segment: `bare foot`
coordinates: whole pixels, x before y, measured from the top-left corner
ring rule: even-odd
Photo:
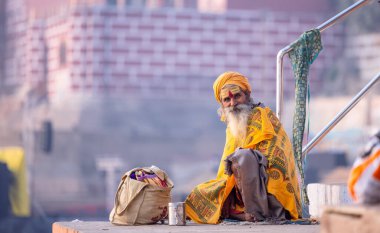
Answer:
[[[245,214],[243,213],[240,214],[230,213],[230,216],[228,216],[232,219],[238,220],[241,221],[247,221],[245,218]]]
[[[246,213],[244,213],[245,221],[253,222],[257,222],[257,221],[256,217],[252,214]]]

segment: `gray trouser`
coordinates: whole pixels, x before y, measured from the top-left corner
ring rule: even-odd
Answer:
[[[245,209],[245,212],[253,215],[260,221],[267,219],[286,219],[285,210],[278,200],[272,195],[267,192],[267,187],[268,177],[266,170],[268,163],[267,158],[258,151],[247,149],[242,149],[238,148],[234,153],[227,157],[226,162],[226,170],[228,174],[234,173],[235,178],[237,183],[237,187],[242,197]]]

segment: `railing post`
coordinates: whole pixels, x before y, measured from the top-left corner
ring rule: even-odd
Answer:
[[[379,73],[359,92],[343,110],[337,114],[337,115],[333,120],[329,122],[327,126],[320,131],[306,146],[303,150],[302,153],[304,155],[308,152],[318,143],[323,139],[328,132],[330,132],[333,127],[345,116],[346,116],[349,111],[356,106],[356,105],[360,100],[368,91],[372,86],[376,84],[376,83],[380,78],[380,73]]]
[[[279,120],[281,121],[282,116],[283,96],[283,61],[284,55],[290,51],[290,46],[287,46],[278,52],[277,56],[276,73],[276,114]]]

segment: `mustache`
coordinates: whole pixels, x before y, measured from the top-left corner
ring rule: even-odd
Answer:
[[[223,109],[227,112],[234,113],[238,113],[242,111],[250,109],[250,106],[246,104],[241,104],[234,106],[226,107]]]

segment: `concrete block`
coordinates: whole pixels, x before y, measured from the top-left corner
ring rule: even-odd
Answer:
[[[329,207],[324,210],[321,220],[321,233],[345,232],[346,233],[369,233],[380,232],[380,205],[370,206],[359,205],[355,206],[354,205],[350,206],[334,207]]]
[[[348,193],[347,186],[346,184],[327,184],[316,183],[307,185],[307,190],[309,197],[310,203],[309,208],[309,212],[312,217],[317,218],[321,217],[323,211],[326,206],[339,206],[347,204],[352,203],[352,199],[350,197]]]

